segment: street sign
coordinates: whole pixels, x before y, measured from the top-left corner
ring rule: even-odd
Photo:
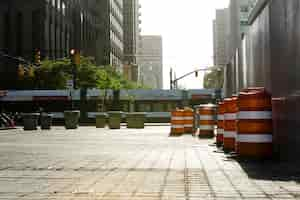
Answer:
[[[73,89],[74,87],[73,80],[67,80],[66,85],[68,89]]]

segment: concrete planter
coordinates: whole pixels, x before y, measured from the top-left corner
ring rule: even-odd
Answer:
[[[38,119],[40,115],[39,113],[24,113],[23,115],[22,113],[23,120],[24,130],[29,131],[33,130],[37,130],[38,124]]]
[[[96,128],[105,128],[106,124],[106,122],[107,114],[103,113],[99,114],[97,114],[96,117]]]
[[[127,123],[127,128],[142,129],[146,126],[144,126],[146,115],[145,113],[129,113],[126,115]]]
[[[64,114],[65,124],[65,128],[68,129],[77,129],[78,127],[80,115],[80,111],[65,111]]]
[[[51,114],[42,113],[41,116],[41,129],[44,130],[50,130],[52,125],[52,121],[53,115]]]
[[[120,127],[122,116],[122,112],[118,111],[112,111],[108,113],[109,117],[109,128],[112,129],[120,129]]]

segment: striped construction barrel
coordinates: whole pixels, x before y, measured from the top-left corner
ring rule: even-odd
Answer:
[[[225,111],[224,102],[220,102],[219,104],[218,111],[218,121],[217,123],[218,127],[217,131],[216,142],[217,146],[222,146],[223,144],[224,125],[224,115]]]
[[[187,133],[193,133],[194,123],[194,111],[191,109],[185,109],[184,112],[184,132]]]
[[[177,111],[172,111],[171,114],[171,134],[169,135],[174,136],[179,136],[183,134],[184,132],[184,111],[182,110],[175,110]]]
[[[235,151],[236,145],[237,126],[236,121],[237,123],[237,114],[238,110],[237,101],[238,98],[237,97],[233,97],[231,98],[226,98],[224,101],[224,106],[225,110],[224,117],[224,132],[223,145],[224,151]]]
[[[238,122],[237,126],[238,130],[237,141],[237,152],[239,156],[244,157],[250,157],[261,158],[268,157],[272,156],[273,149],[272,120],[272,106],[271,95],[265,90],[262,89],[258,90],[249,90],[245,92],[241,92],[239,96],[239,105]]]
[[[263,87],[248,87],[250,88],[246,88],[241,91],[243,92],[247,92],[260,91],[265,91],[265,88]]]
[[[216,124],[215,115],[215,107],[211,105],[201,105],[199,109],[200,118],[199,121],[199,137],[202,138],[213,138],[215,135],[215,128]]]

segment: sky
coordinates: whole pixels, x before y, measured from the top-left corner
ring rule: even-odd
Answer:
[[[212,22],[215,17],[215,9],[228,7],[229,0],[174,0],[140,0],[141,7],[142,35],[162,35],[163,39],[164,89],[169,89],[169,76],[170,68],[172,67],[176,73],[177,78],[178,77],[199,68],[204,68],[213,64],[213,33]],[[186,89],[198,89],[203,88],[203,78],[204,74],[200,73],[198,78],[191,76],[178,82],[180,86]]]

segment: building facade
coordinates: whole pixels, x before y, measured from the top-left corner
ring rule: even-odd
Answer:
[[[131,80],[137,82],[138,80],[138,67],[137,62],[138,52],[138,48],[140,41],[140,31],[141,31],[140,27],[141,21],[139,18],[141,14],[140,13],[140,7],[139,0],[124,0],[124,76],[129,80]]]
[[[298,161],[294,157],[300,154],[300,137],[297,130],[300,126],[300,120],[299,116],[300,106],[300,81],[299,77],[300,71],[299,51],[300,45],[300,36],[299,32],[300,28],[300,20],[299,0],[291,0],[287,1],[277,0],[253,0],[249,2],[248,25],[248,30],[240,37],[239,44],[234,48],[238,48],[242,54],[237,54],[235,59],[240,60],[242,64],[235,65],[236,70],[240,72],[239,75],[232,73],[227,73],[227,83],[229,86],[226,95],[228,97],[242,90],[240,88],[231,86],[233,77],[237,83],[243,83],[241,87],[264,87],[272,95],[272,117],[273,129],[272,134],[273,148],[275,155],[285,160],[287,159],[294,163]]]
[[[3,54],[7,54],[14,57],[20,57],[32,62],[37,51],[41,53],[41,58],[58,59],[68,56],[71,48],[79,50],[82,54],[96,57],[96,47],[95,43],[98,31],[97,24],[97,11],[95,6],[97,2],[96,0],[38,0],[28,0],[24,1],[20,0],[2,0],[0,3],[0,50]],[[0,79],[9,85],[17,76],[16,71],[18,63],[11,60],[0,59],[0,66],[1,74],[6,75]]]
[[[149,35],[147,36],[142,36],[141,39],[141,44],[140,55],[138,60],[138,64],[140,67],[139,77],[141,85],[142,84],[148,86],[154,89],[162,89],[163,87],[163,58],[162,37],[160,36]]]
[[[227,64],[227,60],[228,58],[226,45],[227,35],[227,21],[228,9],[219,9],[217,10],[216,11],[216,18],[213,22],[213,33],[214,39],[213,37],[214,45],[214,64],[215,66],[220,65],[225,65]]]
[[[97,44],[97,54],[96,59],[99,64],[104,65],[110,65],[114,67],[117,71],[122,72],[123,70],[124,46],[124,34],[123,25],[124,21],[123,14],[123,0],[98,0],[97,7],[97,11],[99,14],[98,20],[99,22],[99,29],[100,29],[96,44]]]
[[[0,49],[4,52],[10,55],[32,60],[35,51],[37,50],[41,51],[41,56],[53,59],[61,58],[67,56],[71,48],[75,48],[79,50],[84,54],[91,56],[96,56],[95,46],[95,42],[97,34],[97,11],[95,8],[96,0],[81,0],[77,1],[67,0],[43,0],[39,1],[31,0],[24,1],[18,0],[2,0],[0,4],[1,15],[0,16],[1,29],[0,36]]]
[[[228,28],[226,41],[226,45],[228,57],[225,70],[225,76],[224,87],[225,95],[227,96],[231,94],[237,93],[240,89],[245,88],[246,84],[243,78],[245,78],[245,73],[244,73],[246,65],[245,60],[242,59],[242,55],[245,53],[242,47],[243,43],[243,39],[248,31],[249,26],[248,23],[248,18],[251,4],[251,0],[231,0],[228,10],[227,26]]]
[[[213,20],[213,24],[212,22],[213,28],[213,64],[216,65],[216,56],[217,48],[216,44],[217,42],[216,38],[217,40],[216,35],[216,20]]]

